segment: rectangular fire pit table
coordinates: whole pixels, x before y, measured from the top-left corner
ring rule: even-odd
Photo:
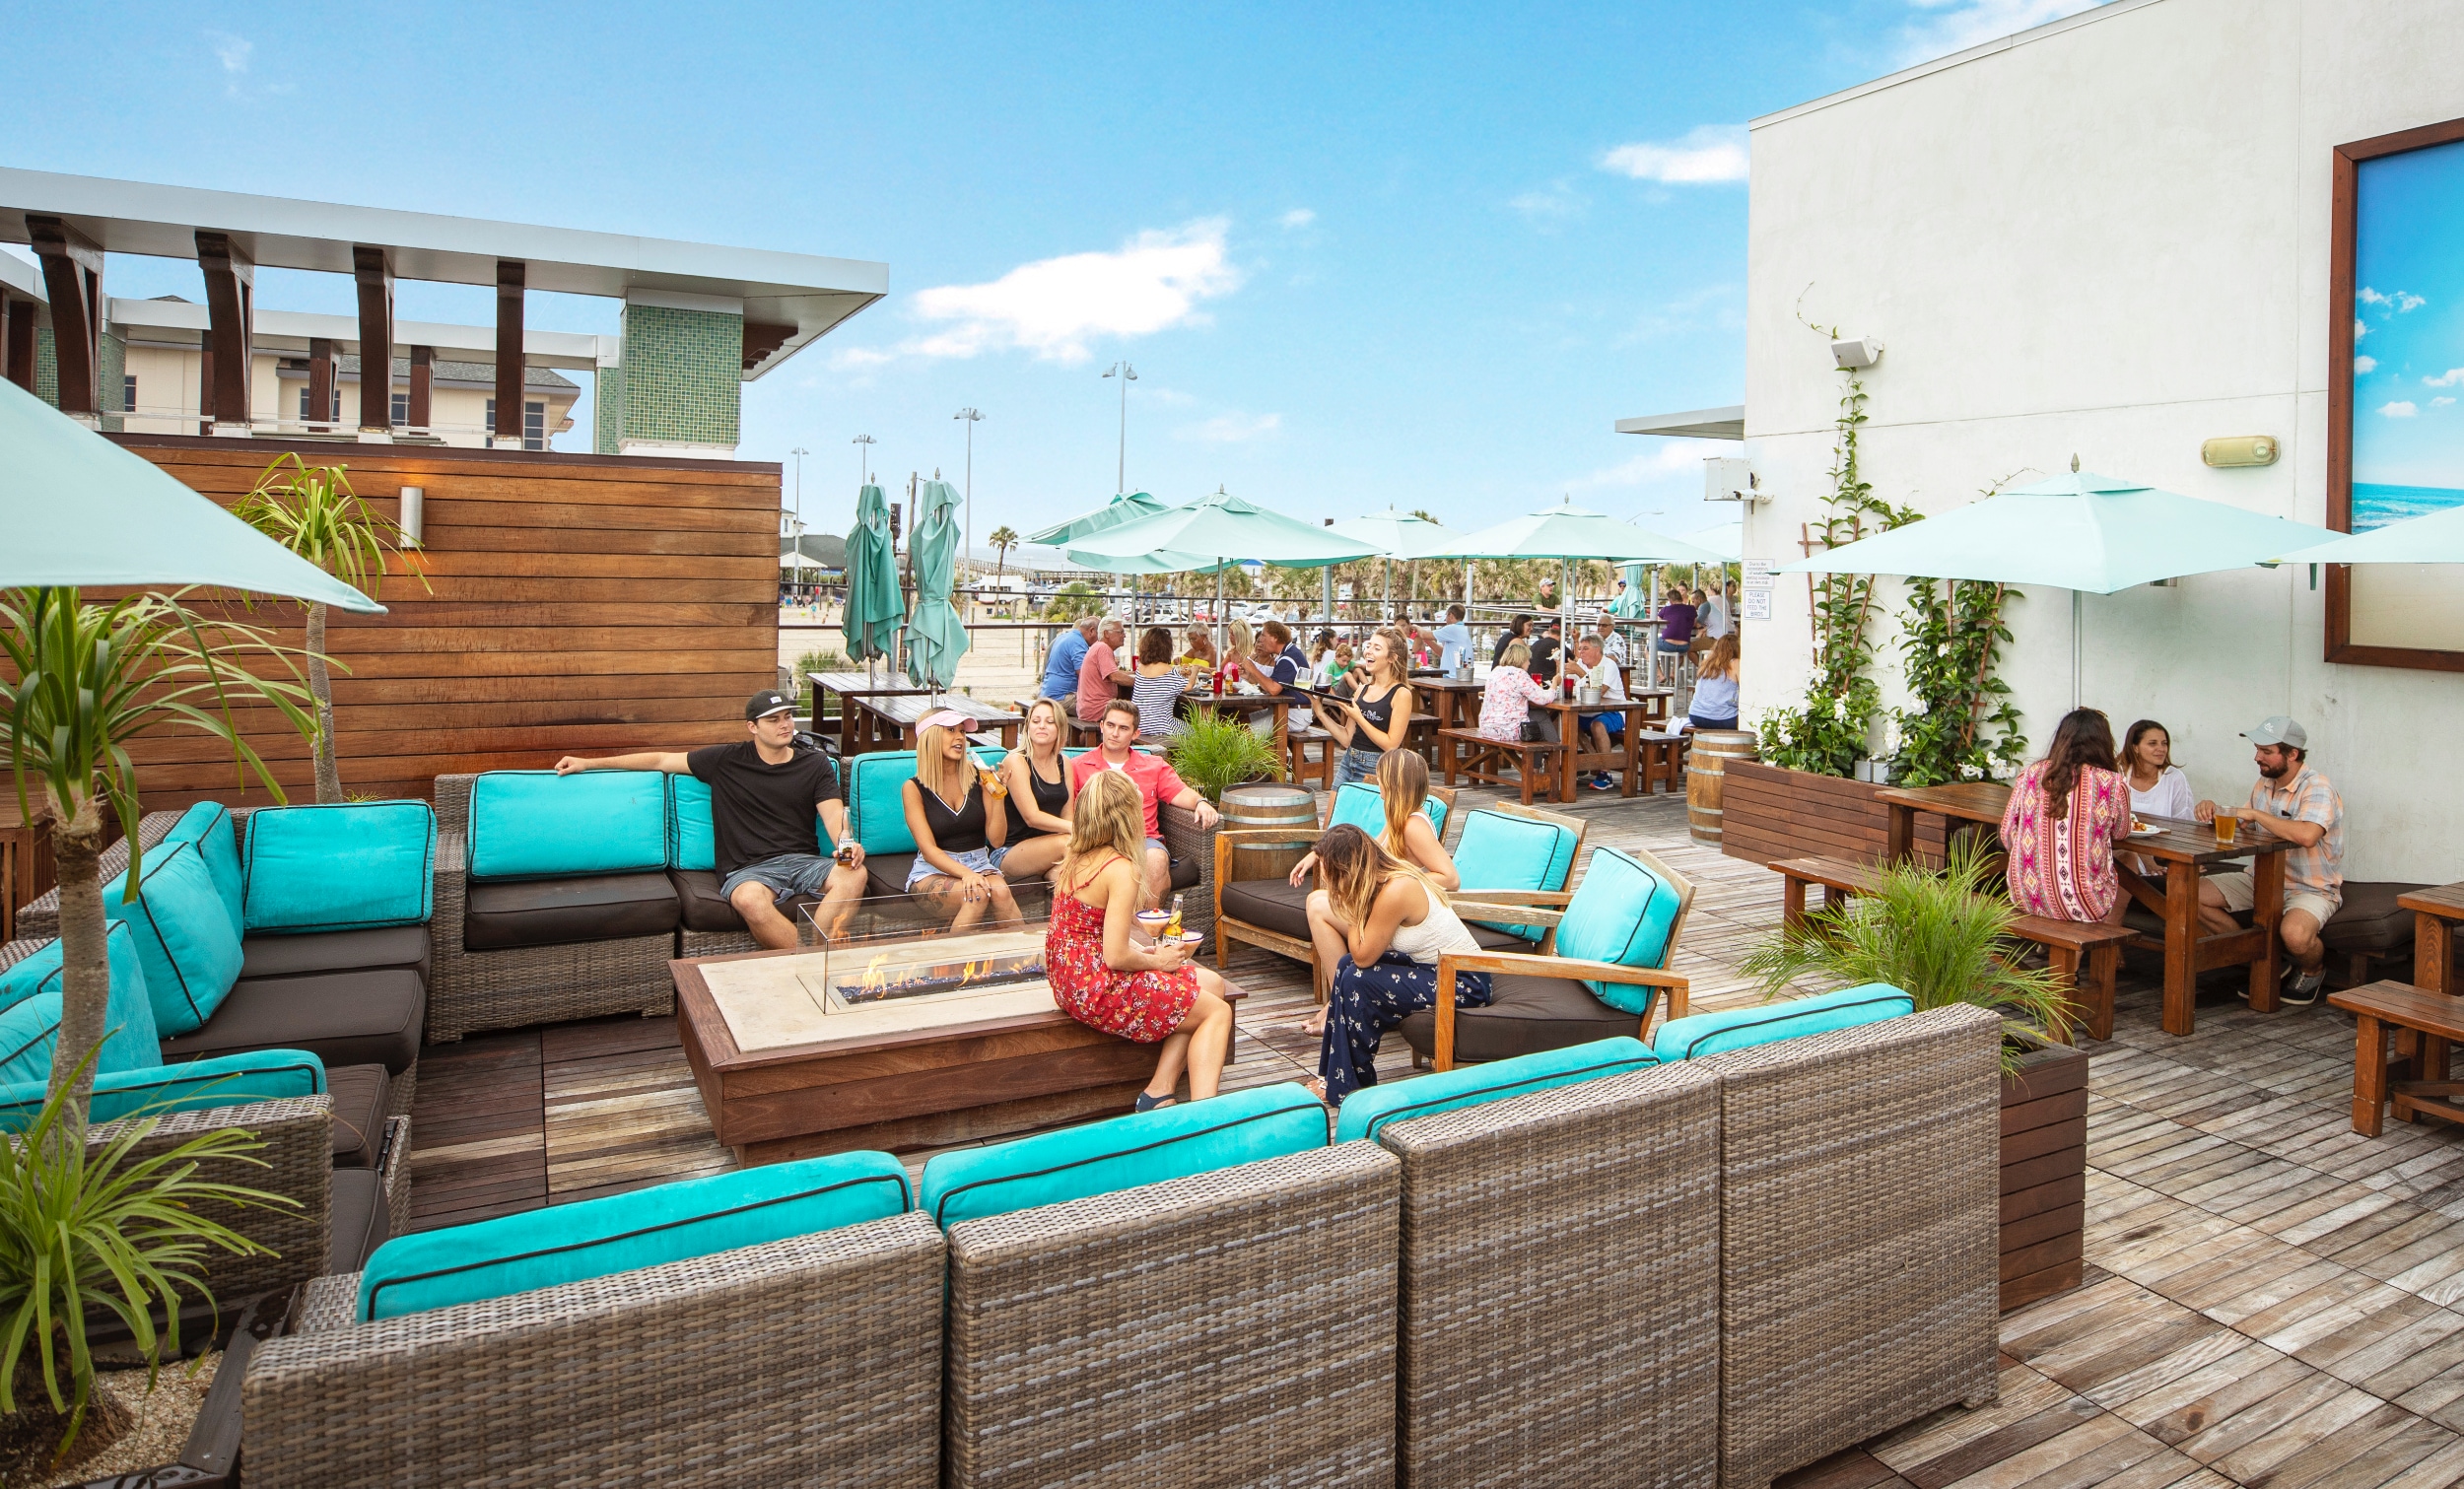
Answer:
[[[717,1136],[749,1165],[857,1149],[904,1151],[1021,1133],[1128,1112],[1153,1073],[1159,1047],[1139,1045],[1082,1026],[1058,1009],[1041,975],[1043,925],[1021,928],[678,960],[672,963],[680,1037]]]

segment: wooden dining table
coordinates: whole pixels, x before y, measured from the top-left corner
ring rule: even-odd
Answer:
[[[885,666],[877,676],[861,671],[807,672],[806,676],[812,687],[813,708],[811,733],[823,734],[825,697],[836,693],[841,701],[839,725],[842,759],[886,745],[886,741],[873,741],[864,734],[870,721],[858,704],[862,698],[927,694],[928,690],[915,685],[901,673]]]
[[[1288,759],[1287,747],[1289,712],[1295,707],[1308,708],[1311,701],[1304,695],[1288,692],[1270,696],[1261,693],[1205,693],[1193,690],[1182,694],[1182,700],[1194,711],[1203,710],[1219,715],[1243,716],[1263,711],[1272,711],[1271,739],[1275,760]]]
[[[1618,778],[1621,796],[1634,797],[1639,777],[1640,737],[1652,721],[1654,709],[1665,721],[1666,700],[1646,697],[1621,700],[1605,699],[1596,705],[1569,701],[1531,704],[1528,708],[1549,713],[1555,721],[1558,739],[1570,746],[1556,752],[1557,799],[1561,805],[1575,801],[1578,778],[1605,770]],[[1606,754],[1584,750],[1586,716],[1622,713],[1625,722],[1622,732],[1611,736],[1612,749]]]
[[[2137,936],[2131,944],[2162,952],[2165,967],[2161,1026],[2168,1035],[2187,1036],[2194,1032],[2196,981],[2200,973],[2221,968],[2248,966],[2251,1008],[2265,1013],[2277,1010],[2282,964],[2283,855],[2296,845],[2245,823],[2230,846],[2220,844],[2211,825],[2142,816],[2156,831],[2114,844],[2120,887],[2162,921],[2161,937]],[[1885,856],[1896,862],[1912,853],[1916,816],[1926,812],[1999,828],[2010,787],[1999,782],[1979,781],[1921,787],[1888,787],[1878,793],[1890,810]],[[2198,918],[2198,884],[2210,866],[2247,858],[2253,882],[2254,924],[2227,934],[2205,934]],[[2167,871],[2153,882],[2119,860],[2124,853],[2156,859]]]
[[[897,742],[901,748],[915,749],[922,720],[938,711],[949,711],[964,714],[971,723],[970,733],[997,731],[1003,748],[1014,748],[1023,716],[964,695],[944,692],[930,695],[863,696],[856,700],[857,707],[868,715],[868,738]]]

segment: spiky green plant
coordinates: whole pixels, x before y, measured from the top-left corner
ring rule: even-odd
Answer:
[[[150,1157],[135,1152],[160,1124],[157,1117],[133,1117],[102,1143],[88,1144],[65,1093],[54,1090],[30,1133],[0,1137],[0,1411],[17,1412],[17,1371],[31,1351],[51,1408],[68,1420],[53,1462],[66,1455],[84,1422],[96,1373],[87,1333],[89,1314],[109,1315],[128,1329],[148,1363],[150,1387],[163,1358],[177,1358],[182,1294],[213,1304],[199,1266],[212,1250],[242,1255],[273,1254],[267,1248],[195,1211],[201,1200],[252,1206],[297,1205],[288,1197],[200,1177],[201,1166],[237,1164],[264,1168],[255,1134],[234,1127],[214,1127]],[[91,1079],[91,1052],[76,1075],[81,1086]]]
[[[1225,788],[1250,781],[1281,778],[1282,768],[1271,743],[1239,718],[1212,716],[1193,719],[1188,729],[1169,744],[1166,755],[1176,775],[1211,802],[1219,802]]]
[[[344,466],[308,468],[296,452],[285,452],[269,465],[234,512],[267,537],[375,599],[392,558],[401,557],[399,524],[373,511],[353,491]],[[326,638],[329,607],[320,601],[307,603],[306,637],[308,688],[314,702],[316,728],[313,750],[316,801],[322,805],[344,800],[334,749],[332,697]],[[407,566],[427,589],[427,579],[416,566]]]
[[[137,785],[128,743],[163,725],[198,730],[231,746],[241,784],[252,775],[279,802],[285,798],[265,764],[232,719],[232,701],[272,704],[305,738],[315,728],[291,653],[255,628],[201,618],[178,595],[145,594],[103,605],[83,603],[74,588],[39,588],[0,594],[0,654],[18,681],[0,681],[0,719],[21,812],[30,824],[48,814],[60,896],[59,930],[64,962],[63,1014],[51,1078],[53,1093],[75,1078],[75,1122],[82,1127],[88,1085],[81,1059],[102,1042],[109,982],[98,861],[103,846],[101,811],[107,802],[131,846],[127,881],[133,891],[142,868]],[[294,682],[257,677],[233,658],[259,652],[290,669]]]
[[[1785,927],[1749,952],[1740,965],[1770,999],[1801,978],[1847,987],[1880,981],[1909,992],[1919,1010],[1965,1002],[1994,1010],[2014,1029],[2064,1037],[2074,1022],[2062,980],[2050,969],[2018,966],[2019,945],[2009,929],[2018,914],[2005,895],[1988,883],[1989,865],[1983,852],[1962,839],[1952,846],[1946,868],[1936,871],[1909,860],[1880,869],[1872,893],[1859,895],[1845,905],[1811,913],[1799,927]],[[2018,1054],[2006,1041],[2005,1071],[2016,1070]]]

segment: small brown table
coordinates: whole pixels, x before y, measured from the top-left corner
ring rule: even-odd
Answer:
[[[1216,713],[1246,714],[1271,709],[1273,715],[1271,741],[1275,760],[1287,759],[1289,711],[1295,707],[1309,707],[1306,696],[1288,692],[1275,695],[1231,693],[1203,693],[1192,690],[1181,695],[1194,711],[1203,710]]]
[[[813,689],[812,733],[823,734],[825,695],[836,694],[841,698],[840,727],[841,755],[845,759],[874,746],[865,736],[866,719],[857,703],[860,698],[923,694],[928,690],[917,687],[896,670],[885,665],[877,677],[864,671],[838,671],[805,674]]]
[[[2451,985],[2454,951],[2453,936],[2457,922],[2464,921],[2464,881],[2405,894],[2397,902],[2400,908],[2412,910],[2416,915],[2416,958],[2413,984],[2429,992],[2451,994],[2457,990]]]
[[[962,695],[940,694],[858,698],[857,706],[869,718],[868,734],[887,748],[891,741],[909,750],[915,748],[922,719],[944,710],[966,714],[971,724],[970,733],[998,730],[1003,748],[1014,748],[1023,716]]]
[[[1409,681],[1416,697],[1425,698],[1436,731],[1457,727],[1477,728],[1478,704],[1485,687],[1485,679],[1464,680],[1443,675],[1413,676]]]

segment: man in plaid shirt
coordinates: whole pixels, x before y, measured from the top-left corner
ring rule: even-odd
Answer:
[[[2284,909],[2279,931],[2289,958],[2285,1002],[2304,1005],[2315,1002],[2323,985],[2325,955],[2319,932],[2341,905],[2344,806],[2328,778],[2306,763],[2306,730],[2294,719],[2277,714],[2243,735],[2252,742],[2259,776],[2244,806],[2221,809],[2214,801],[2200,801],[2194,811],[2199,822],[2212,823],[2220,812],[2237,819],[2245,831],[2260,830],[2295,845],[2284,855]],[[2255,900],[2252,875],[2245,871],[2209,877],[2201,881],[2199,913],[2203,928],[2211,934],[2228,934],[2238,928],[2230,912],[2251,910]]]

